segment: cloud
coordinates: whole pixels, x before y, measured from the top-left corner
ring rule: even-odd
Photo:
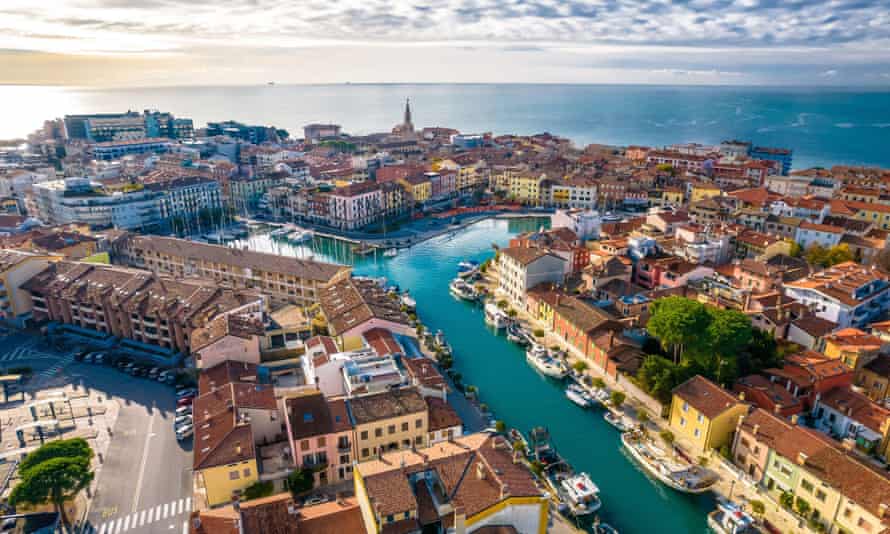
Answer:
[[[820,77],[825,78],[833,78],[837,77],[838,73],[838,71],[834,69],[830,69],[824,71],[819,74]]]

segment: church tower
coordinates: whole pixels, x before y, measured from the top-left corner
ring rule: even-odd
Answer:
[[[412,118],[410,106],[410,99],[406,97],[406,102],[404,114],[403,126],[406,131],[413,132],[414,128],[412,121]]]

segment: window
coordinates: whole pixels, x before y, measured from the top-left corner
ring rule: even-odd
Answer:
[[[326,438],[323,436],[318,438],[317,443],[319,448],[322,448],[326,446]]]
[[[388,428],[388,434],[394,434],[396,431],[396,426],[394,425],[389,425]]]
[[[685,426],[686,422],[685,418],[680,417],[680,425],[681,427]]]
[[[813,484],[810,481],[806,480],[802,480],[801,485],[801,487],[805,490],[810,493],[812,493],[814,488]]]
[[[409,431],[409,423],[407,422],[403,422],[401,426],[401,431],[405,432]]]
[[[240,478],[239,474],[240,473],[236,470],[229,472],[229,476],[230,480],[237,480]]]
[[[683,412],[687,412],[689,407],[687,402],[684,401],[682,405],[682,410]]]
[[[704,421],[704,418],[702,414],[698,414],[697,419],[698,422],[700,423]]]
[[[423,441],[423,440],[422,436],[416,436],[414,439],[415,446],[416,445],[422,445]],[[453,431],[449,430],[449,434]]]
[[[694,436],[697,438],[700,437],[701,433],[700,429],[696,428],[694,432]]]
[[[361,453],[363,458],[369,456],[369,449],[365,448],[363,448]]]
[[[368,438],[368,431],[362,431],[361,434],[361,440],[367,440]]]
[[[382,427],[379,427],[375,429],[375,437],[382,437],[383,433],[383,431]]]
[[[300,449],[303,451],[309,450],[309,440],[302,440],[300,444]]]
[[[423,424],[423,423],[422,419],[417,419],[415,422],[415,428],[422,428]]]
[[[821,490],[817,490],[815,495],[817,499],[821,502],[825,502],[826,497],[826,493],[825,492]]]
[[[251,472],[250,468],[244,468],[243,471],[243,476],[245,477],[249,477],[251,476]]]

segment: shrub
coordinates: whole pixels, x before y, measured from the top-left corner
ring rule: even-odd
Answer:
[[[593,377],[592,383],[593,387],[602,389],[606,387],[606,385],[603,379],[599,377],[595,377],[594,379]]]
[[[583,373],[587,368],[588,370],[588,365],[585,361],[581,360],[575,362],[572,366],[575,371],[579,373]]]
[[[620,408],[626,399],[626,395],[622,392],[618,391],[613,391],[610,396],[610,400],[612,404],[615,408]]]
[[[274,485],[271,481],[265,482],[258,481],[247,488],[246,487],[243,493],[244,500],[251,500],[271,496],[274,491]]]
[[[757,500],[750,500],[749,503],[751,507],[752,513],[757,516],[762,516],[765,512],[765,505],[763,501]]]
[[[674,434],[668,430],[662,430],[659,434],[663,441],[668,445],[673,445],[675,438]]]
[[[295,497],[310,490],[314,487],[314,475],[311,469],[297,469],[289,474],[285,482],[287,488]]]
[[[645,410],[641,409],[637,411],[637,417],[640,423],[645,423],[649,421],[650,421],[650,419],[649,415]]]
[[[802,516],[807,517],[811,510],[811,506],[806,500],[801,497],[797,497],[795,501],[795,508]]]
[[[502,299],[503,300],[499,300],[497,303],[498,308],[502,309],[506,309],[508,307],[508,303],[507,301]]]
[[[791,509],[793,505],[794,501],[794,497],[790,492],[784,491],[779,497],[779,502],[781,506],[787,509]]]
[[[536,329],[533,331],[533,335],[538,338],[544,337],[545,334],[543,330],[541,329]]]
[[[506,430],[506,425],[503,420],[499,420],[495,422],[495,430],[500,433],[504,433]]]

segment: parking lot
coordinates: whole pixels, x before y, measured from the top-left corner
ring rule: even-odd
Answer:
[[[49,343],[39,336],[20,333],[0,334],[0,366],[5,370],[30,368],[31,376],[21,387],[21,404],[38,397],[49,388],[66,389],[78,395],[113,403],[115,415],[114,421],[95,417],[93,429],[100,439],[107,439],[105,452],[97,456],[98,468],[96,480],[91,490],[92,498],[81,532],[110,534],[133,532],[138,534],[162,531],[186,532],[188,515],[192,506],[191,437],[178,440],[174,428],[177,397],[174,385],[158,381],[159,369],[152,375],[152,365],[141,365],[136,358],[104,350],[101,363],[95,363],[95,352],[79,344],[60,341]]]

